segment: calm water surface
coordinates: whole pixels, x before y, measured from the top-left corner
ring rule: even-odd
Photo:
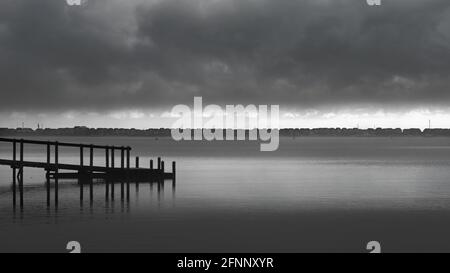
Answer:
[[[386,251],[449,251],[450,245],[446,231],[450,226],[450,138],[314,138],[282,139],[279,151],[271,153],[260,153],[258,143],[240,142],[227,143],[223,142],[174,142],[169,139],[137,138],[75,138],[56,138],[60,141],[132,146],[133,156],[140,156],[141,167],[148,167],[150,159],[161,155],[168,162],[177,161],[177,185],[175,191],[169,181],[159,194],[155,187],[145,184],[136,187],[132,185],[130,202],[121,202],[117,185],[115,202],[106,202],[104,184],[95,185],[95,203],[90,207],[88,200],[80,207],[78,188],[75,181],[63,181],[60,191],[60,208],[47,210],[45,204],[44,172],[25,168],[25,211],[13,213],[11,202],[11,169],[0,166],[0,251],[50,251],[65,252],[65,242],[72,240],[79,240],[86,252],[107,251],[166,252],[187,251],[240,252],[365,251],[365,243],[372,240],[384,241]],[[60,151],[60,163],[79,163],[78,149],[65,148]],[[45,149],[26,145],[26,160],[44,161]],[[12,150],[11,145],[0,143],[0,158],[10,159]],[[94,164],[105,164],[104,152],[99,151]],[[116,165],[120,161],[117,153]]]

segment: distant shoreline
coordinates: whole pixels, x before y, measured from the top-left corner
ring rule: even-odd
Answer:
[[[312,129],[304,128],[302,129],[280,129],[280,136],[283,137],[450,137],[450,129],[427,129],[423,130],[414,128],[410,129],[390,128],[364,129],[330,128],[320,128]],[[14,129],[8,128],[0,128],[0,136],[18,137],[39,136],[64,136],[119,137],[171,137],[171,129],[164,128],[158,129],[130,129],[108,128],[98,128],[75,127],[71,128],[43,129],[19,128]],[[247,135],[250,130],[245,130]]]

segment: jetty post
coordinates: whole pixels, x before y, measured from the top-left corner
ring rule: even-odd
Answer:
[[[16,195],[17,188],[16,190],[17,185],[16,176],[16,148],[17,150],[16,140],[14,140],[13,143],[13,164],[14,164],[12,169],[13,169],[13,204],[14,210],[16,207],[16,202],[17,204]]]
[[[126,169],[127,167],[126,174],[126,183],[127,197],[127,201],[131,200],[130,199],[130,177],[131,179],[130,172],[130,152],[131,148],[129,147],[127,147],[126,150]]]
[[[161,157],[158,157],[158,170],[161,170]]]
[[[121,147],[121,165],[122,173],[123,175],[123,171],[125,167],[124,151],[125,153],[124,147]],[[124,201],[124,183],[123,179],[125,178],[121,177],[121,201]]]
[[[91,145],[90,148],[90,164],[89,177],[90,201],[91,206],[93,203],[93,174],[92,169],[94,165],[94,152],[93,145]]]
[[[50,176],[51,152],[51,148],[50,143],[47,143],[47,160],[46,179],[46,191],[47,195],[46,197],[47,207],[50,207],[51,203],[51,197],[50,180]]]
[[[55,183],[55,208],[58,208],[59,200],[59,179],[58,175],[59,171],[58,163],[59,165],[59,143],[57,142],[55,142],[55,179],[54,177]]]
[[[80,146],[80,168],[79,175],[80,175],[78,179],[79,183],[80,193],[80,200],[81,206],[84,198],[84,186],[83,175],[82,171],[84,163],[84,147],[82,146]]]
[[[22,210],[24,206],[23,199],[23,194],[24,196],[23,190],[24,192],[23,183],[23,175],[24,163],[23,165],[24,159],[24,142],[22,138],[20,141],[20,160],[19,179],[19,190],[20,206],[21,210]]]
[[[165,176],[164,178],[165,174],[165,163],[163,160],[161,163],[160,181],[162,189],[164,189],[164,182]]]
[[[172,182],[172,186],[173,192],[175,192],[176,186],[176,163],[174,160],[172,163],[172,173],[173,177]]]
[[[113,146],[111,149],[111,169],[112,171],[115,167],[115,149]],[[114,201],[115,195],[115,181],[111,181],[111,200]]]
[[[105,198],[107,202],[109,199],[109,175],[108,171],[106,171],[105,176]],[[105,150],[105,166],[108,170],[109,168],[109,148],[108,146]]]

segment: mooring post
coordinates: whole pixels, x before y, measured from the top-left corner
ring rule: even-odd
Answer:
[[[163,160],[161,163],[161,187],[164,188],[165,176],[165,164]]]
[[[24,169],[23,165],[24,157],[24,143],[22,138],[20,141],[20,164],[19,187],[19,191],[20,197],[19,195],[20,201],[20,208],[23,209],[24,204],[23,204],[24,186],[23,177],[25,176],[23,175]]]
[[[13,207],[16,208],[16,202],[17,204],[16,197],[16,189],[17,185],[16,178],[17,180],[16,173],[16,140],[13,140],[13,176]]]
[[[115,149],[113,146],[111,149],[111,165],[112,173],[114,173],[115,163]],[[115,183],[114,178],[112,178],[111,183],[111,200],[114,201],[115,189]]]
[[[161,157],[158,157],[158,167],[157,178],[158,188],[158,192],[160,192],[160,187],[161,179],[160,175],[161,177],[161,171],[160,173],[161,167]]]
[[[80,146],[80,165],[79,178],[80,196],[80,201],[82,204],[84,197],[84,175],[83,171],[84,159],[84,147],[82,146]]]
[[[138,170],[139,167],[139,157],[136,157],[135,161],[135,165]]]
[[[92,206],[93,200],[93,174],[92,169],[94,165],[94,152],[93,145],[91,145],[90,148],[90,165],[89,176],[90,194],[90,202]]]
[[[50,143],[47,143],[47,160],[46,179],[46,183],[47,203],[47,207],[50,207],[51,199],[50,180],[50,176],[51,152],[51,148]]]
[[[57,142],[55,142],[55,207],[58,208],[59,199],[58,186],[59,180],[58,176],[59,170],[58,163],[59,165],[59,143]]]
[[[151,172],[150,179],[150,186],[151,190],[152,188],[153,184],[152,186],[153,180],[152,181],[153,176],[153,172]],[[150,160],[150,170],[153,170],[154,166],[153,168],[153,160]]]
[[[109,148],[106,148],[105,151],[105,166],[107,169],[105,173],[105,198],[107,202],[109,199],[109,170],[108,172],[109,164]]]
[[[121,147],[121,200],[124,201],[124,183],[123,179],[122,175],[123,177],[124,167],[125,167],[124,164],[125,164],[124,159],[124,147]]]
[[[126,158],[127,156],[126,163],[126,168],[127,168],[126,172],[126,176],[127,196],[127,201],[131,200],[130,199],[130,181],[131,177],[130,172],[130,152],[131,148],[129,147],[127,147],[126,150]]]
[[[176,190],[176,163],[174,160],[172,163],[172,176],[173,174],[172,181],[172,192],[173,198],[175,198]]]
[[[175,189],[176,185],[176,163],[174,160],[172,163],[172,173],[173,177],[172,184],[173,189]]]

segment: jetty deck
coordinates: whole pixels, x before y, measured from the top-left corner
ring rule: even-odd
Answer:
[[[115,196],[115,184],[120,183],[120,194],[121,200],[130,199],[130,183],[135,183],[137,187],[141,183],[158,183],[158,187],[167,180],[171,180],[173,189],[175,189],[176,183],[176,163],[172,161],[172,172],[165,172],[165,163],[159,156],[157,159],[157,166],[154,167],[153,160],[150,160],[148,168],[140,168],[139,157],[135,157],[135,167],[130,166],[131,147],[119,146],[111,146],[88,144],[64,143],[66,142],[32,140],[5,138],[0,138],[0,142],[12,143],[12,159],[0,159],[0,165],[10,166],[12,170],[12,180],[13,202],[14,209],[17,205],[17,194],[18,192],[20,208],[23,209],[24,205],[24,168],[37,168],[46,171],[45,182],[47,197],[47,206],[50,207],[51,203],[51,186],[52,180],[54,185],[54,204],[57,209],[59,201],[59,180],[68,179],[77,179],[80,190],[80,201],[82,202],[84,198],[84,185],[89,186],[89,198],[92,204],[93,200],[94,180],[104,182],[105,184],[105,200],[114,200]],[[46,147],[46,153],[42,158],[46,158],[46,162],[24,161],[25,145],[42,145]],[[59,151],[61,147],[79,148],[79,164],[67,164],[59,161]],[[95,153],[100,151],[105,158],[105,162],[104,166],[95,165],[94,162]],[[89,155],[89,162],[85,165],[85,150],[87,150]],[[116,152],[120,159],[116,166]]]

